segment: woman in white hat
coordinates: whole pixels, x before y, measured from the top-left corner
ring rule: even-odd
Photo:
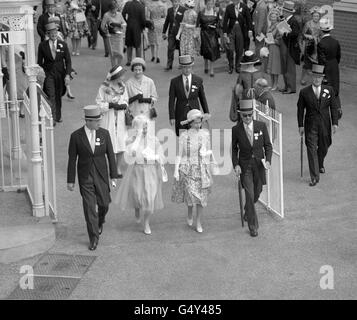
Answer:
[[[148,235],[151,234],[149,220],[151,215],[156,211],[164,207],[162,196],[162,182],[167,180],[167,175],[163,165],[165,160],[161,145],[157,137],[148,130],[149,120],[145,115],[137,115],[133,121],[133,135],[127,140],[127,150],[124,157],[129,164],[127,171],[116,196],[114,202],[120,205],[121,210],[134,209],[137,224],[141,222],[141,215],[144,215],[144,233]]]
[[[131,71],[135,74],[127,80],[126,85],[128,91],[129,101],[129,109],[131,113],[134,117],[138,115],[143,114],[149,118],[150,118],[150,110],[158,98],[156,87],[153,80],[145,75],[146,65],[145,60],[139,57],[137,57],[132,60],[131,65]]]
[[[116,155],[117,167],[119,178],[122,178],[123,153],[126,149],[125,143],[127,136],[127,131],[125,123],[125,111],[128,106],[128,96],[124,80],[125,70],[119,65],[113,66],[107,75],[106,79],[99,88],[98,93],[96,98],[96,102],[100,109],[103,115],[101,126],[109,131],[111,138],[114,152]]]
[[[210,170],[210,164],[213,156],[210,146],[210,136],[208,131],[201,128],[203,120],[207,120],[210,115],[204,114],[198,109],[192,109],[187,114],[187,120],[181,121],[181,125],[187,125],[191,128],[182,132],[179,138],[179,154],[176,159],[175,166],[173,191],[172,196],[172,201],[178,203],[185,202],[188,207],[188,211],[187,222],[189,226],[193,226],[193,207],[196,206],[197,213],[196,218],[196,231],[200,233],[203,231],[201,221],[201,217],[203,212],[203,208],[207,206],[208,196],[211,192],[212,180],[212,174]]]

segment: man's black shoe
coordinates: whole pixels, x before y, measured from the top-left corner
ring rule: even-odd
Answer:
[[[91,252],[92,251],[96,250],[96,249],[98,245],[98,239],[94,239],[96,240],[91,240],[90,244],[88,248]]]
[[[319,170],[319,172],[323,174],[324,172],[325,174],[325,168],[323,167],[322,166]]]
[[[250,233],[251,237],[257,237],[258,236],[258,232],[255,230],[250,230]]]
[[[99,230],[99,235],[101,235],[103,231],[103,223],[99,223],[98,232]]]
[[[314,186],[318,183],[318,180],[316,179],[312,179],[310,183],[309,182],[309,186],[313,187]]]

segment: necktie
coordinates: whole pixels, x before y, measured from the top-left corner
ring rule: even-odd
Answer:
[[[188,96],[189,92],[189,82],[188,77],[186,77],[185,86],[186,93]]]
[[[93,154],[95,150],[95,140],[96,136],[95,134],[95,130],[91,130],[91,139],[90,143]]]
[[[50,41],[51,47],[51,51],[53,59],[55,59],[56,55],[56,50],[55,45],[53,41]]]
[[[246,132],[251,145],[253,145],[253,134],[251,129],[247,124],[246,128]]]

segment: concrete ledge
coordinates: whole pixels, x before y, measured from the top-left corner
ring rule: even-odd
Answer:
[[[0,262],[5,264],[31,257],[49,250],[54,245],[55,239],[55,229],[53,224],[49,222],[44,223],[40,223],[33,225],[28,225],[4,227],[0,228]]]

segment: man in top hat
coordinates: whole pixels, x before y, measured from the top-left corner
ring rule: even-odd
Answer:
[[[305,142],[307,149],[310,175],[311,179],[310,186],[315,186],[319,181],[320,173],[325,173],[324,162],[328,149],[332,142],[331,135],[331,122],[332,124],[332,132],[335,133],[338,126],[338,110],[334,91],[333,87],[322,84],[324,66],[314,64],[312,67],[312,84],[300,90],[299,99],[297,105],[297,115],[299,131],[301,136],[305,133]]]
[[[58,26],[53,22],[46,25],[46,28],[49,39],[40,43],[38,49],[38,64],[44,69],[46,76],[44,84],[44,91],[48,96],[50,100],[53,118],[55,122],[62,122],[61,110],[62,104],[62,97],[66,91],[66,84],[69,84],[71,71],[72,71],[71,58],[67,44],[63,41],[58,39]]]
[[[179,136],[179,129],[186,129],[186,127],[181,125],[181,121],[186,120],[187,113],[192,109],[200,109],[200,104],[205,115],[209,113],[209,111],[203,85],[203,79],[192,73],[194,63],[192,55],[184,55],[179,57],[179,63],[182,68],[182,75],[179,76],[172,79],[170,83],[169,96],[169,117],[171,126],[175,125],[176,135]]]
[[[58,17],[59,20],[61,16],[57,13],[55,13],[56,9],[56,7],[55,0],[45,0],[45,10],[40,16],[38,20],[37,27],[37,31],[40,37],[41,37],[41,41],[47,40],[48,38],[46,27],[46,26],[49,22],[49,18],[52,17]],[[60,32],[65,35],[64,30],[61,29],[61,24],[60,26]]]
[[[265,169],[270,169],[272,154],[272,145],[269,137],[267,128],[264,122],[253,120],[253,99],[240,101],[240,113],[242,120],[232,128],[232,157],[233,167],[237,175],[241,177],[242,185],[245,191],[245,211],[244,218],[248,223],[249,230],[252,237],[258,236],[258,220],[255,208],[255,204],[258,200],[263,187],[266,183]]]
[[[290,28],[289,32],[285,31],[281,33],[282,39],[280,42],[280,49],[283,78],[285,87],[280,90],[283,94],[289,94],[296,93],[296,64],[299,65],[300,63],[300,49],[298,41],[298,37],[300,32],[300,27],[299,23],[294,15],[295,11],[295,5],[293,1],[285,1],[282,8],[284,18]]]
[[[167,59],[167,65],[165,69],[167,71],[171,70],[173,65],[174,57],[174,53],[176,49],[180,50],[179,40],[176,39],[176,36],[179,30],[180,24],[182,21],[184,12],[186,9],[185,7],[180,5],[180,0],[172,0],[172,6],[168,9],[163,28],[162,35],[163,39],[168,40]],[[166,33],[168,29],[168,37]],[[180,51],[179,54],[180,56]]]
[[[228,73],[232,74],[233,70],[233,57],[235,52],[235,66],[237,74],[240,70],[240,61],[242,57],[244,51],[249,49],[250,38],[252,35],[252,31],[253,29],[251,16],[247,5],[239,0],[233,0],[233,3],[229,4],[226,8],[224,17],[223,22],[223,32],[224,40],[228,45],[226,49],[228,62],[229,62],[229,68]]]
[[[338,41],[332,37],[330,33],[333,28],[328,18],[322,18],[320,21],[320,29],[323,34],[320,41],[317,46],[318,63],[325,66],[325,79],[328,85],[333,87],[336,98],[336,102],[339,109],[339,117],[342,116],[341,104],[339,94],[340,77],[339,70],[339,65],[341,57],[341,52],[340,45]]]
[[[112,186],[116,187],[117,170],[113,148],[109,132],[106,129],[100,128],[100,121],[102,117],[99,107],[95,105],[84,106],[85,125],[71,134],[68,151],[69,157],[67,171],[67,187],[69,191],[74,191],[75,180],[76,162],[80,192],[83,202],[83,208],[89,237],[90,241],[89,250],[95,250],[98,244],[99,236],[102,232],[106,214],[109,208],[109,203],[111,202],[109,180],[109,173],[112,180]],[[108,174],[107,161],[109,165],[109,172]]]

